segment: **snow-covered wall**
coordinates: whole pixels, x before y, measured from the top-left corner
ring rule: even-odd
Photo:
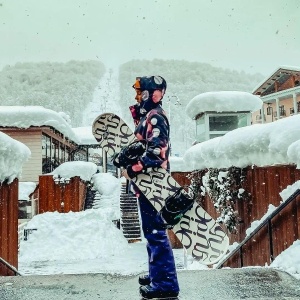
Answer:
[[[189,171],[208,168],[227,168],[232,166],[243,167],[254,165],[259,166],[267,166],[279,164],[296,164],[299,169],[300,167],[300,115],[296,115],[266,124],[257,124],[237,129],[230,132],[221,137],[215,138],[198,144],[187,150],[183,158],[184,168]]]

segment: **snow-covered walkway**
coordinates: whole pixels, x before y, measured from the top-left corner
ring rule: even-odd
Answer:
[[[264,268],[246,268],[242,269],[229,269],[205,271],[198,270],[192,271],[183,270],[178,272],[178,277],[181,290],[179,297],[180,300],[226,300],[249,299],[269,300],[274,299],[288,299],[292,300],[300,299],[300,288],[297,280],[285,272]],[[7,277],[0,277],[0,294],[1,300],[31,300],[35,299],[56,300],[64,299],[65,300],[126,300],[141,299],[138,292],[138,276],[125,276],[106,274],[82,274],[80,275],[27,276]]]

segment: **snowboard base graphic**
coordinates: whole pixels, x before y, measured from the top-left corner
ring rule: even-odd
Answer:
[[[229,239],[223,229],[198,203],[194,202],[193,207],[183,215],[179,223],[174,226],[172,230],[181,242],[189,255],[203,264],[209,265],[217,263],[226,253],[229,245]],[[111,156],[119,153],[122,148],[128,145],[136,139],[132,131],[121,118],[114,114],[106,113],[97,117],[93,124],[93,133],[102,148]],[[147,173],[136,176],[132,181],[159,212],[163,208],[165,199],[169,196],[173,194],[181,187],[168,172],[162,168],[150,168]]]

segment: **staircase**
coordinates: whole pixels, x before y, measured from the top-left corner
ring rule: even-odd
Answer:
[[[85,210],[93,208],[93,206],[96,194],[97,192],[99,195],[99,192],[98,192],[93,188],[91,184],[88,184],[87,189],[85,202],[84,209]]]
[[[126,183],[122,184],[120,199],[121,219],[121,229],[125,238],[128,240],[128,243],[132,243],[134,242],[141,241],[141,234],[139,216],[138,212],[137,199],[133,193],[126,193]]]

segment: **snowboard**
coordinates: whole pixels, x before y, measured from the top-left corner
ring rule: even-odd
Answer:
[[[218,223],[195,201],[193,207],[183,215],[179,223],[174,226],[172,230],[180,241],[189,255],[203,264],[210,265],[217,263],[227,252],[229,244],[229,238]],[[97,117],[93,123],[93,133],[102,148],[111,156],[119,153],[122,148],[137,140],[133,132],[119,116],[111,113],[106,113]],[[132,179],[133,182],[159,212],[164,205],[164,200],[169,196],[174,194],[180,186],[171,175],[171,174],[161,167],[148,169],[146,173],[140,174]]]

